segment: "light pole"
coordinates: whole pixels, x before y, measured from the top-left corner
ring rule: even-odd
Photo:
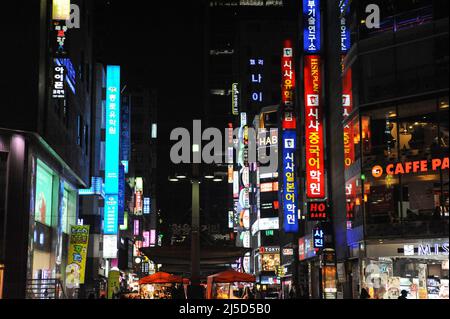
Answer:
[[[188,290],[188,299],[203,299],[203,291],[200,285],[200,187],[201,179],[199,169],[200,164],[194,163],[192,167],[192,175],[189,179],[192,185],[192,208],[191,231],[191,250],[190,254],[191,260],[190,264],[191,276],[191,283]],[[177,174],[177,176],[169,179],[172,182],[177,182],[181,180],[188,179],[186,175]],[[206,175],[204,180],[210,180],[216,182],[223,181],[222,178],[219,178],[214,175]]]
[[[191,180],[192,186],[192,205],[191,238],[191,285],[196,291],[200,291],[200,190],[199,169],[198,164],[193,164],[193,175]],[[196,298],[197,294],[193,291],[192,292],[191,297]]]

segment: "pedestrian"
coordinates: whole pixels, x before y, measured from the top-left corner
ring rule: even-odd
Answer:
[[[360,295],[360,299],[370,299],[370,295],[365,288],[362,288],[361,291]]]
[[[292,286],[289,292],[289,298],[291,299],[295,299],[297,298],[297,294],[295,286]]]
[[[403,291],[402,289],[401,294],[398,298],[399,299],[407,299],[408,291],[404,290]]]

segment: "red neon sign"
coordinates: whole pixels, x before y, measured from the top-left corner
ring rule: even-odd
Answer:
[[[291,40],[285,40],[284,43],[282,59],[282,90],[281,90],[283,110],[284,111],[282,121],[282,125],[283,129],[296,129],[296,119],[293,112],[294,102],[294,93],[296,80],[295,75],[295,70],[293,62],[293,49],[292,45]]]
[[[343,108],[343,115],[344,119],[349,116],[353,108],[352,82],[352,71],[350,67],[347,71],[343,79],[343,94],[342,98]],[[351,123],[347,123],[344,127],[344,154],[345,166],[346,168],[350,166],[354,163],[355,158],[354,151],[354,141],[353,128]]]
[[[305,123],[306,145],[306,190],[308,198],[321,199],[325,197],[325,180],[324,157],[323,124],[323,113],[321,99],[322,86],[321,83],[320,60],[320,56],[316,55],[311,55],[304,58],[304,71],[305,105]]]

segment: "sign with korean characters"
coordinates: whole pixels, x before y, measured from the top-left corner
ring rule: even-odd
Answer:
[[[313,53],[318,53],[321,49],[321,19],[320,0],[303,0],[303,32],[304,52],[312,54]]]
[[[118,194],[119,182],[119,152],[120,130],[120,66],[107,66],[106,111],[106,124],[105,165],[105,194]]]
[[[291,40],[284,40],[284,44],[282,56],[282,99],[282,105],[283,109],[282,118],[282,129],[296,129],[296,119],[294,113],[294,94],[296,82],[295,70],[294,63],[294,55],[293,48]]]
[[[321,95],[322,91],[320,66],[321,62],[320,57],[316,55],[305,56],[304,61],[305,114],[305,130],[306,140],[305,144],[306,158],[306,192],[307,198],[314,199],[321,199],[325,198],[325,180],[324,157],[323,108],[321,101]]]
[[[323,249],[325,246],[325,233],[322,227],[320,226],[316,226],[313,230],[313,244],[315,249]]]
[[[119,210],[119,161],[120,121],[120,66],[115,66],[107,65],[106,98],[106,130],[105,153],[105,185],[104,189],[106,195],[105,199],[104,218],[104,235],[114,235],[118,233]]]
[[[283,140],[282,142],[283,150],[282,154],[283,158],[283,165],[282,169],[283,173],[283,188],[282,192],[283,206],[283,217],[284,219],[283,228],[286,233],[295,233],[299,231],[297,214],[298,206],[298,190],[296,178],[295,159],[295,155],[297,140],[296,131],[292,130],[287,130],[283,132]]]
[[[249,95],[249,99],[248,104],[249,102],[250,107],[254,107],[261,106],[264,101],[263,87],[264,81],[264,59],[259,57],[257,58],[252,58],[249,60],[250,78],[249,88],[250,90]]]
[[[293,63],[293,49],[291,40],[285,40],[284,43],[282,59],[282,103],[284,107],[289,109],[293,107],[293,96],[295,88],[295,71]]]
[[[351,46],[351,43],[350,28],[348,24],[348,19],[350,11],[350,1],[348,0],[340,0],[340,5],[339,3],[341,16],[340,17],[340,24],[341,52],[345,54],[346,53],[347,53]]]
[[[346,72],[343,77],[343,94],[342,98],[343,110],[343,119],[348,118],[353,108],[352,78],[352,70],[350,67]],[[347,168],[351,166],[355,161],[354,140],[354,130],[352,122],[348,121],[344,126],[344,151],[345,167]]]
[[[240,95],[239,84],[237,83],[233,83],[232,86],[232,114],[236,116],[240,115],[239,114],[239,109]]]
[[[53,68],[52,91],[52,98],[55,99],[65,99],[66,97],[65,83],[64,80],[66,72],[65,67],[62,65],[58,65],[55,60]]]
[[[89,225],[82,226],[78,226],[72,225],[70,228],[70,240],[68,252],[66,272],[66,284],[70,289],[72,285],[76,287],[80,284],[84,284],[85,280],[85,274],[87,254],[89,238]]]

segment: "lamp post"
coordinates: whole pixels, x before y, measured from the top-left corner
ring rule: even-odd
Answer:
[[[200,172],[200,164],[194,163],[192,167],[192,176],[189,177],[183,174],[179,174],[175,177],[170,177],[168,181],[176,182],[189,179],[192,185],[192,208],[191,231],[191,250],[190,254],[191,260],[190,264],[191,276],[191,283],[188,290],[188,299],[203,299],[203,291],[200,285],[200,185],[201,181]],[[218,177],[215,175],[206,175],[203,179],[215,182],[223,181],[223,179]],[[196,148],[194,147],[193,151],[195,154]]]

